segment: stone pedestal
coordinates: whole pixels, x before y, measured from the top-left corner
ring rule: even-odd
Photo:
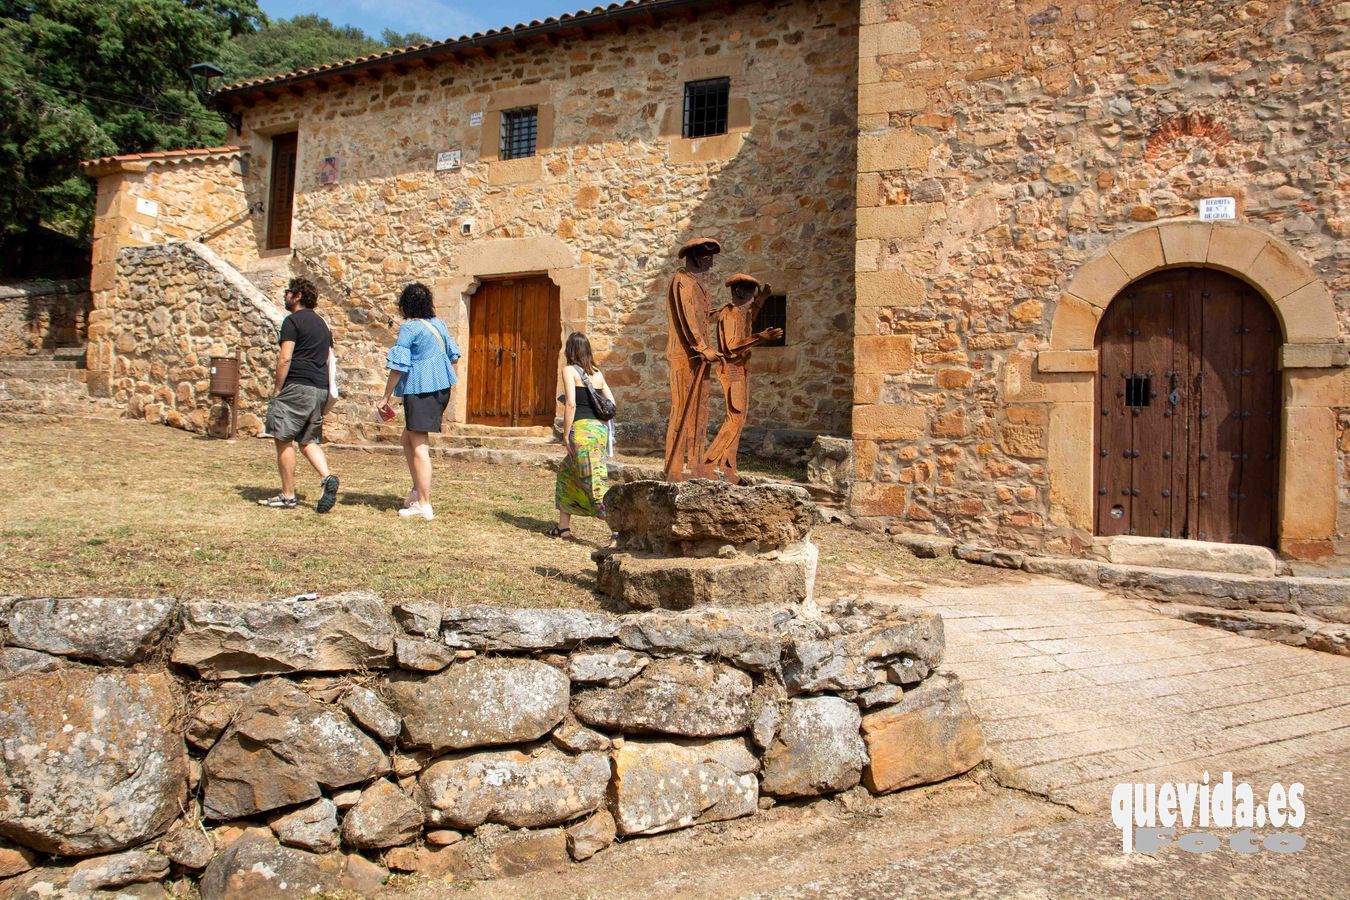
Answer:
[[[801,603],[812,598],[819,549],[809,539],[818,515],[806,489],[788,485],[737,486],[706,479],[676,483],[641,481],[612,487],[605,497],[609,525],[619,534],[618,550],[596,553],[599,589],[608,596],[632,609],[684,609],[704,605],[726,606]]]

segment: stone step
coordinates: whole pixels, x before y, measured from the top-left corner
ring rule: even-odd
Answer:
[[[1139,536],[1096,537],[1091,555],[1101,561],[1121,565],[1270,577],[1281,573],[1282,567],[1278,558],[1270,548],[1250,545]]]

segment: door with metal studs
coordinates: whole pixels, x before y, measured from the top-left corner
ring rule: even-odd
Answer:
[[[1097,337],[1099,367],[1096,388],[1096,532],[1100,535],[1143,535],[1274,546],[1281,394],[1278,354],[1282,334],[1271,307],[1254,289],[1233,276],[1206,268],[1162,271],[1131,285],[1114,300],[1100,322]]]

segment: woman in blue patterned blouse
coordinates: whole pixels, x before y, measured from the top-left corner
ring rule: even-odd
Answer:
[[[399,515],[434,519],[431,501],[432,468],[429,450],[429,433],[438,433],[457,378],[453,366],[461,355],[445,324],[436,317],[430,290],[424,284],[414,283],[404,287],[399,298],[399,308],[404,319],[395,346],[389,350],[386,363],[389,371],[384,396],[379,406],[385,409],[394,395],[402,398],[405,417],[402,445],[413,486]]]

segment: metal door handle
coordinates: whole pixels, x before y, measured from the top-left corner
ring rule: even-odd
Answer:
[[[502,362],[503,348],[498,347],[497,354],[496,365],[500,366]]]

